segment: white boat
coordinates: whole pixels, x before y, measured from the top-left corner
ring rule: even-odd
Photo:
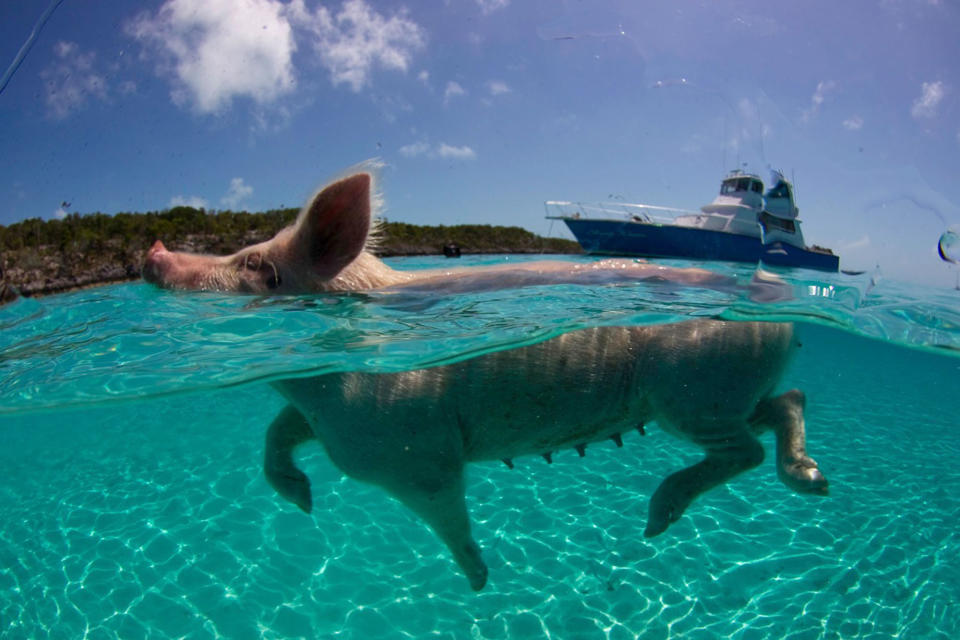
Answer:
[[[765,193],[763,182],[758,176],[736,170],[723,179],[720,192],[714,200],[696,212],[642,204],[604,203],[593,205],[573,202],[547,201],[547,218],[564,220],[586,253],[594,254],[703,259],[745,262],[762,262],[773,265],[809,268],[827,271],[838,271],[839,258],[829,250],[805,244],[791,185],[778,171],[774,175],[775,185]]]

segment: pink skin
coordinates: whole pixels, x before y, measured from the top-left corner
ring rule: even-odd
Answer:
[[[642,260],[612,259],[586,263],[543,261],[482,267],[426,270],[407,272],[391,269],[370,252],[370,235],[375,226],[371,193],[373,175],[361,172],[335,182],[318,192],[304,208],[293,225],[281,231],[271,240],[245,248],[230,256],[213,256],[170,251],[159,240],[147,251],[142,274],[146,281],[168,289],[254,293],[299,294],[329,291],[351,291],[399,287],[420,287],[434,291],[451,292],[558,283],[582,283],[653,279],[706,286],[731,284],[731,279],[702,269],[681,269],[652,264]]]
[[[199,289],[201,268],[198,268],[203,261],[201,256],[168,251],[160,240],[156,240],[147,253],[143,269],[143,276],[145,280],[163,286],[169,286],[175,282],[187,289]]]

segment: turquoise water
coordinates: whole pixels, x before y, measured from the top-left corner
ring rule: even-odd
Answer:
[[[739,284],[711,291],[652,284],[543,287],[436,298],[423,293],[263,298],[169,293],[136,282],[0,307],[0,636],[4,638],[716,638],[960,638],[960,357],[960,292],[899,284],[875,275],[784,273],[785,284],[751,288],[752,268],[717,265]],[[549,466],[539,457],[519,458],[513,471],[498,463],[473,464],[467,471],[468,506],[491,574],[485,590],[473,594],[440,543],[422,523],[379,490],[342,477],[314,443],[303,447],[301,464],[313,481],[315,508],[309,517],[275,496],[261,474],[265,428],[284,404],[265,380],[339,370],[390,371],[450,362],[592,325],[660,322],[700,316],[797,320],[802,345],[782,383],[806,391],[808,449],[832,483],[830,498],[794,495],[777,480],[770,454],[762,466],[701,497],[663,537],[643,539],[648,498],[665,475],[698,459],[698,450],[653,428],[624,438],[624,446],[593,444],[583,460],[573,451],[558,452]],[[439,259],[393,260],[400,269],[435,265]],[[495,257],[465,259],[462,264],[505,261]]]

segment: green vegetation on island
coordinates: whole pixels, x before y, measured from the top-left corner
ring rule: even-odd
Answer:
[[[228,254],[248,245],[266,240],[296,219],[298,209],[280,209],[257,213],[225,211],[207,211],[187,206],[177,206],[165,211],[141,213],[93,214],[70,214],[62,219],[43,220],[35,218],[0,227],[0,300],[14,288],[24,295],[41,295],[139,277],[144,254],[154,240],[161,239],[169,249],[214,254]],[[580,253],[579,245],[573,241],[538,236],[522,228],[485,225],[424,226],[383,220],[380,224],[375,252],[382,256],[421,255],[440,255],[447,244],[457,244],[463,253]]]

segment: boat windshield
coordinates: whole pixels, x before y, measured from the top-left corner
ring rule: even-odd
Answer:
[[[762,194],[763,186],[760,181],[745,177],[727,179],[723,181],[721,189],[721,194],[726,195],[738,192],[746,192],[750,191]]]
[[[775,186],[770,189],[766,195],[769,198],[791,198],[789,185],[783,181],[779,181]]]

